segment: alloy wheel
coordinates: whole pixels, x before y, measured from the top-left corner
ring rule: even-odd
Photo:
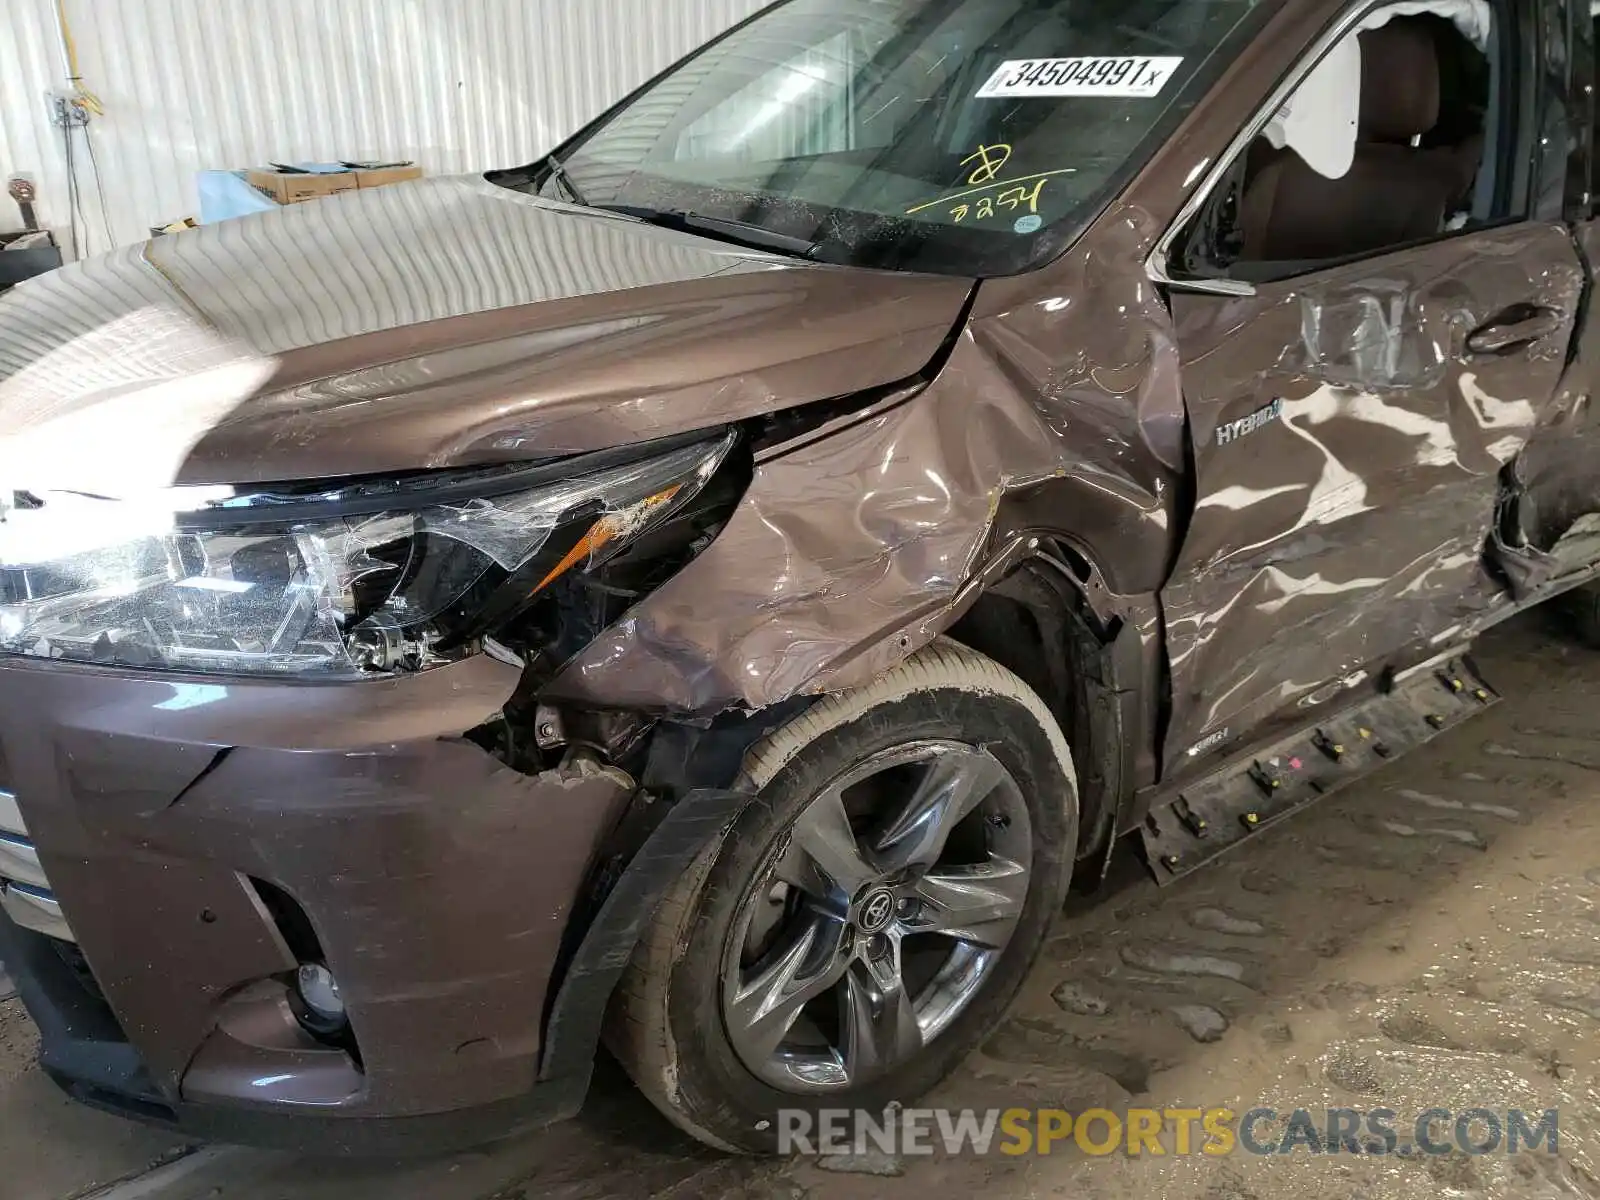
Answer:
[[[1011,939],[1027,899],[1033,858],[1032,822],[1018,784],[997,757],[983,747],[939,740],[908,743],[869,757],[834,779],[805,805],[795,822],[776,843],[738,910],[723,965],[723,1018],[732,1046],[747,1069],[779,1090],[806,1093],[836,1091],[866,1085],[906,1062],[941,1035],[978,994]]]

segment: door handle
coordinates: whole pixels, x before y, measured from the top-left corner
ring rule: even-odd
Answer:
[[[1561,330],[1567,318],[1562,310],[1531,304],[1521,304],[1505,310],[1468,335],[1465,346],[1472,355],[1501,356],[1512,353]]]

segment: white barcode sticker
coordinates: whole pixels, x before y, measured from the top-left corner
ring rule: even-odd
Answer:
[[[1153,97],[1159,94],[1183,61],[1181,57],[1085,56],[1081,57],[1011,60],[1002,63],[976,93],[976,98],[1098,96],[1113,97]]]

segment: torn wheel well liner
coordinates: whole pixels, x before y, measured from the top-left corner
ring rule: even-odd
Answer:
[[[729,711],[703,725],[661,721],[653,730],[638,792],[603,847],[573,913],[546,1015],[540,1079],[552,1079],[587,1068],[597,1046],[608,1002],[663,894],[704,848],[755,798],[753,789],[739,783],[745,752],[769,732],[804,711],[815,699],[805,696],[750,714]]]
[[[946,635],[1012,670],[1045,700],[1071,746],[1078,774],[1080,813],[1078,858],[1091,856],[1111,838],[1131,768],[1120,699],[1126,667],[1119,661],[1120,627],[1101,632],[1084,596],[1082,571],[1051,554],[1029,559],[979,597]]]

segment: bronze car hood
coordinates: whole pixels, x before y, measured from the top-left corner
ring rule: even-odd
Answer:
[[[601,448],[718,424],[885,384],[913,375],[932,359],[964,309],[971,281],[827,266],[651,226],[633,219],[536,198],[471,175],[353,192],[166,237],[67,267],[0,298],[0,426],[8,418],[6,385],[26,376],[28,396],[70,394],[77,409],[107,394],[143,388],[139,419],[148,429],[181,422],[158,386],[178,382],[190,365],[232,355],[257,367],[248,387],[182,430],[172,483],[242,483],[385,472],[531,458]],[[211,345],[203,355],[170,350],[174,321],[201,332]]]

